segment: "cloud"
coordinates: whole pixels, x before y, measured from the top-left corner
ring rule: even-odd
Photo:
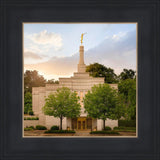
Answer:
[[[118,34],[114,34],[112,37],[113,40],[118,41],[120,40],[127,35],[127,32],[119,32]]]
[[[93,48],[86,51],[84,56],[85,58],[85,62],[87,65],[93,63],[97,62],[105,65],[105,66],[113,68],[118,75],[123,69],[124,68],[130,68],[135,70],[136,68],[136,30],[132,31],[126,33],[122,35],[122,34],[114,36],[116,39],[112,37],[106,39],[101,43],[97,46]],[[72,73],[77,71],[77,66],[79,58],[79,54],[78,52],[72,56],[68,57],[54,57],[46,62],[42,63],[29,65],[25,65],[26,68],[30,69],[34,69],[38,70],[42,72],[46,75],[55,75],[64,76],[71,75]],[[79,50],[77,47],[77,51]]]
[[[113,38],[109,38],[105,39],[102,43],[95,47],[91,49],[86,52],[86,63],[93,63],[98,61],[99,62],[107,66],[107,67],[111,67],[118,71],[119,68],[127,67],[130,68],[135,68],[136,62],[136,30],[128,32],[125,34],[122,35],[124,36],[119,36],[119,39],[114,40]]]
[[[24,64],[36,64],[44,62],[48,60],[48,57],[44,55],[42,55],[36,54],[36,53],[29,50],[26,50],[25,48],[24,53]]]
[[[57,50],[61,49],[63,45],[62,40],[62,38],[60,34],[52,32],[48,32],[47,30],[44,30],[38,33],[28,35],[27,38],[31,40],[36,44],[41,45],[45,45],[47,49],[48,48],[53,47],[54,45],[55,50]]]
[[[24,51],[24,57],[25,59],[29,58],[34,59],[42,59],[42,57],[38,55],[37,54],[30,51]]]
[[[57,58],[59,57],[54,57],[48,61],[43,63],[35,64],[25,64],[25,68],[32,70],[34,70],[32,69],[38,70],[46,74],[47,75],[51,75],[51,74],[55,75],[64,76],[70,75],[77,70],[76,66],[78,63],[78,54],[75,55],[70,57]]]

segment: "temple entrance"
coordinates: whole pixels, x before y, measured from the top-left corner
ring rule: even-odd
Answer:
[[[83,130],[87,129],[86,118],[81,118],[81,117],[77,119],[77,129],[79,130]]]
[[[76,118],[72,119],[72,129],[81,130],[85,130],[93,128],[92,127],[92,119],[91,118],[83,117],[78,117],[80,118]]]

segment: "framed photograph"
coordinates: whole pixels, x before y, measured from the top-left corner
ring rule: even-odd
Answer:
[[[136,57],[137,57],[137,39],[138,33],[137,29],[138,23],[23,23],[23,34],[24,82],[24,87],[23,126],[24,129],[23,134],[24,137],[55,137],[59,136],[76,138],[81,137],[125,137],[132,138],[137,137],[136,131],[138,127],[138,122],[136,126],[137,117],[136,113],[139,106],[135,104],[138,96],[136,80],[138,76]]]
[[[1,27],[0,78],[1,91],[0,100],[1,106],[0,135],[1,139],[0,154],[2,160],[23,159],[39,160],[61,159],[59,160],[71,159],[88,159],[102,160],[100,159],[131,160],[160,160],[160,136],[159,87],[159,32],[159,17],[159,1],[132,1],[125,0],[115,1],[71,1],[27,0],[17,1],[1,0]]]

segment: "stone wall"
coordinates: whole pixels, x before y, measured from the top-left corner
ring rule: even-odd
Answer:
[[[113,130],[114,127],[118,127],[118,120],[114,120],[108,119],[105,121],[105,126],[108,126],[112,128]]]
[[[24,128],[32,126],[36,127],[36,125],[39,125],[39,120],[24,120]]]
[[[92,117],[92,127],[93,131],[95,129],[97,129],[97,119],[93,119]]]
[[[118,127],[118,120],[114,120],[108,119],[105,121],[105,126],[108,126],[112,128],[113,130],[114,127]],[[102,130],[103,128],[103,120],[99,119],[97,121],[97,130]]]
[[[45,116],[45,126],[49,129],[54,125],[59,126],[60,122],[59,118],[56,118],[52,116]]]
[[[71,118],[67,118],[67,128],[68,126],[71,130],[72,126],[72,119]]]

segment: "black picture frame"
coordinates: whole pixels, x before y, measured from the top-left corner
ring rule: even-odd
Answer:
[[[100,0],[78,0],[74,1],[70,0],[66,1],[62,0],[0,0],[1,4],[0,7],[0,36],[1,34],[0,43],[1,44],[0,51],[0,117],[0,159],[3,160],[59,160],[77,160],[81,159],[86,160],[101,160],[105,159],[112,160],[160,160],[160,101],[159,99],[160,95],[159,90],[160,92],[160,62],[159,64],[160,56],[159,40],[160,34],[160,13],[160,1],[158,0]],[[22,138],[22,107],[23,99],[22,88],[23,68],[22,45],[22,22],[138,22],[138,138]]]

